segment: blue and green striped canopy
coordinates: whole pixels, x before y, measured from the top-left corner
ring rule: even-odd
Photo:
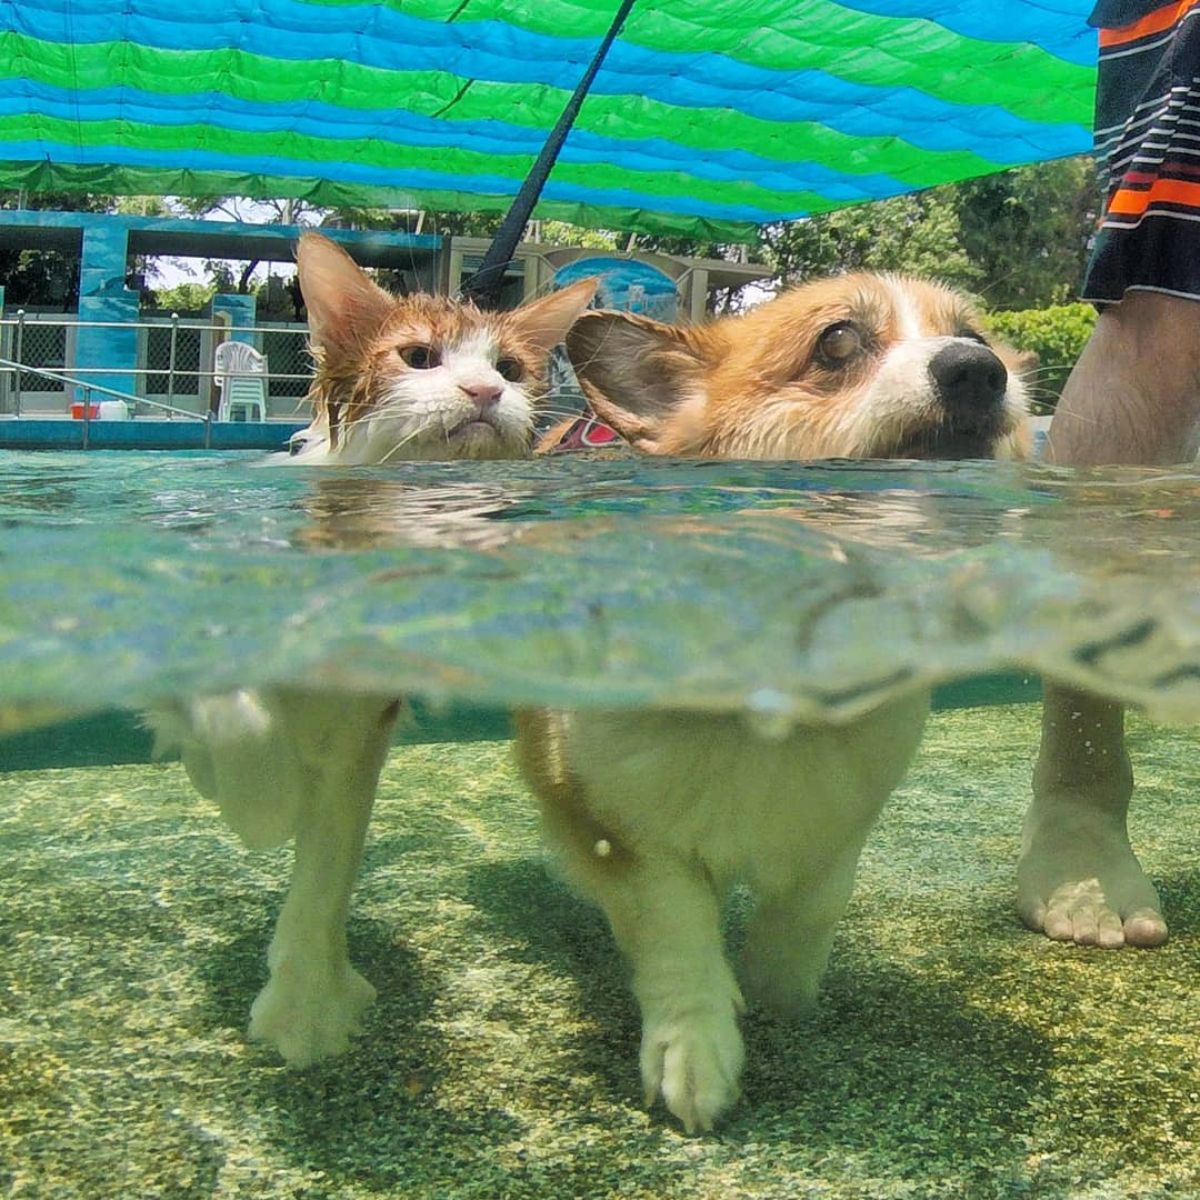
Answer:
[[[318,204],[489,210],[506,208],[617,11],[616,0],[12,0],[0,6],[0,187],[109,193],[302,197]],[[1090,0],[639,0],[601,68],[535,214],[589,225],[725,240],[746,240],[758,226],[1089,149],[1095,73],[1095,33],[1085,25]]]

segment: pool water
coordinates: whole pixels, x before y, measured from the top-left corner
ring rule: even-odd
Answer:
[[[413,465],[345,471],[260,466],[261,456],[0,454],[0,728],[14,729],[54,712],[137,707],[157,697],[319,677],[330,686],[419,695],[431,704],[614,704],[740,711],[768,726],[854,715],[899,690],[1011,668],[1047,673],[1140,704],[1160,717],[1188,722],[1200,714],[1200,475],[1137,471],[1075,476],[1044,467],[1008,464],[741,464],[632,460]]]
[[[1200,1192],[1200,1013],[1195,1002],[1200,896],[1194,762],[1200,749],[1200,610],[1197,585],[1200,476],[1189,472],[1069,473],[1025,465],[715,464],[614,460],[324,471],[261,467],[257,455],[0,454],[0,728],[27,737],[168,696],[285,680],[404,693],[452,721],[445,741],[396,747],[386,767],[350,922],[351,957],[381,991],[365,1036],[345,1058],[297,1074],[245,1039],[246,1008],[265,978],[264,949],[288,879],[289,852],[246,853],[173,762],[0,771],[0,1192],[14,1197],[545,1198],[1169,1197]],[[639,1106],[636,1012],[607,928],[545,869],[531,805],[501,742],[452,723],[462,705],[599,703],[738,711],[766,734],[802,719],[841,719],[925,682],[956,688],[995,671],[1048,673],[1141,705],[1129,738],[1139,783],[1132,836],[1166,903],[1174,937],[1161,951],[1101,953],[1027,935],[1012,914],[1013,872],[1039,724],[1036,703],[937,712],[915,765],[871,838],[817,1014],[797,1022],[748,1017],[745,1097],[716,1137],[693,1141]],[[735,904],[729,934],[736,944],[745,912]]]
[[[351,957],[380,990],[364,1035],[345,1058],[297,1073],[245,1038],[246,1009],[265,978],[264,950],[288,880],[289,851],[247,853],[173,764],[0,774],[0,1192],[13,1197],[380,1200],[600,1197],[675,1200],[809,1196],[832,1200],[1183,1197],[1200,1194],[1200,948],[1195,734],[1132,721],[1131,749],[1140,778],[1132,835],[1173,919],[1173,940],[1156,952],[1100,952],[1048,943],[1021,930],[1013,912],[1013,869],[1039,722],[1037,704],[935,713],[916,764],[871,837],[815,1015],[790,1022],[748,1015],[745,1096],[715,1137],[687,1140],[661,1112],[643,1112],[635,1062],[639,1023],[604,920],[556,881],[541,858],[532,808],[501,742],[399,747],[386,767],[349,924]]]

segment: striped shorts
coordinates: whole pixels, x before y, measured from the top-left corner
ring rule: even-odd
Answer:
[[[1179,0],[1167,4],[1120,0],[1098,3],[1090,20],[1101,29],[1095,129],[1095,149],[1106,194],[1105,212],[1097,234],[1082,291],[1082,299],[1099,303],[1119,301],[1128,289],[1151,290],[1200,300],[1200,0]]]

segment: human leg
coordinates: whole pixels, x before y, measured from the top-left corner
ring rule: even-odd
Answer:
[[[1194,460],[1200,443],[1200,301],[1146,290],[1130,290],[1121,302],[1105,308],[1063,391],[1049,431],[1045,460],[1062,465],[1165,465]]]
[[[1105,208],[1081,296],[1102,306],[1097,325],[1065,387],[1049,433],[1048,461],[1072,466],[1131,464],[1162,465],[1195,460],[1200,417],[1200,197],[1194,181],[1194,129],[1200,116],[1200,25],[1185,6],[1100,2],[1092,17],[1100,29],[1094,147],[1108,186]],[[1018,906],[1024,921],[1052,937],[1105,946],[1161,944],[1167,934],[1157,897],[1129,845],[1125,819],[1134,780],[1124,745],[1122,708],[1108,701],[1050,683],[1046,684],[1042,739],[1018,871]]]
[[[1115,948],[1124,945],[1155,946],[1166,940],[1167,930],[1155,889],[1140,867],[1127,837],[1126,815],[1134,781],[1123,738],[1123,711],[1120,705],[1048,682],[1045,691],[1042,740],[1018,868],[1018,907],[1025,924],[1056,939]],[[1120,303],[1105,309],[1063,393],[1050,430],[1047,458],[1059,464],[1169,464],[1195,459],[1200,428],[1200,302],[1148,291],[1130,291]]]

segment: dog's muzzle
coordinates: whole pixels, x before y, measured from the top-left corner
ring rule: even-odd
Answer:
[[[998,357],[984,345],[970,341],[956,341],[937,352],[929,362],[929,373],[939,400],[945,409],[949,423],[964,433],[983,426],[994,427],[998,413],[1004,402],[1008,379],[1007,370]]]
[[[934,420],[911,432],[896,450],[897,456],[921,459],[961,459],[990,458],[995,454],[997,441],[1005,434],[1008,417],[1006,411],[1008,372],[1001,361],[987,346],[960,338],[943,347],[929,360],[928,373],[939,412]]]

